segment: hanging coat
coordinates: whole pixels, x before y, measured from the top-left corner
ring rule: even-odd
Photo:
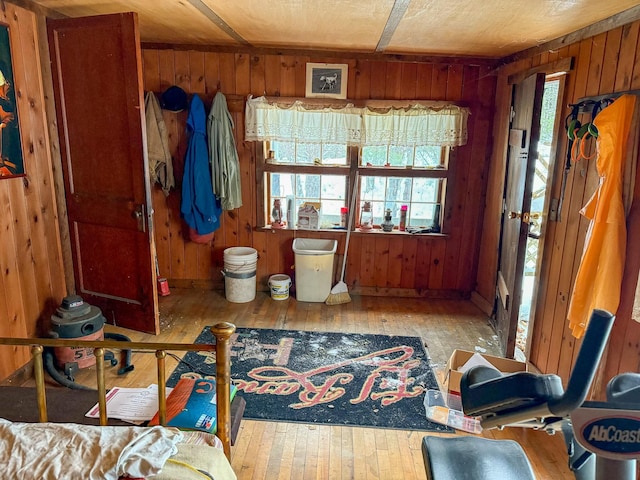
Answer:
[[[213,192],[220,199],[223,210],[231,210],[242,206],[241,183],[238,156],[233,133],[234,124],[227,107],[226,97],[219,91],[215,97],[208,118],[208,124],[209,150],[211,162]]]
[[[220,225],[219,220],[221,209],[212,191],[211,176],[206,137],[206,120],[204,106],[201,100],[197,95],[193,95],[191,102],[187,124],[187,133],[189,137],[185,158],[184,173],[182,185],[182,192],[181,215],[187,224],[200,235],[207,235],[218,229]]]
[[[171,155],[169,147],[167,130],[160,105],[158,100],[153,92],[147,92],[145,95],[145,121],[147,141],[147,148],[150,179],[153,185],[156,181],[160,184],[165,195],[166,196],[175,185]]]
[[[626,219],[623,201],[623,178],[626,144],[635,105],[635,96],[623,95],[599,113],[593,122],[598,130],[598,153],[596,166],[600,179],[599,187],[580,213],[590,220],[583,253],[571,298],[568,315],[569,325],[575,338],[579,338],[584,334],[592,309],[603,309],[615,314],[619,304],[626,249]]]

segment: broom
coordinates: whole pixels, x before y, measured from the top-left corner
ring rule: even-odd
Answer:
[[[345,246],[340,281],[332,288],[328,297],[325,302],[328,305],[337,305],[351,302],[351,298],[348,292],[348,288],[344,280],[345,275],[346,263],[350,237],[352,228],[352,222],[354,215],[356,193],[355,188],[352,191],[352,197],[351,201]],[[356,172],[354,182],[354,187],[356,187],[358,183],[358,178],[359,172]]]

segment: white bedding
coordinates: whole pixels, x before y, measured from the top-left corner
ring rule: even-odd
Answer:
[[[178,452],[176,444],[182,440],[183,435],[178,429],[162,427],[119,427],[45,423],[18,423],[0,419],[0,470],[3,479],[30,480],[56,480],[61,479],[76,480],[117,480],[119,476],[139,477],[143,478],[155,476],[162,468],[168,458]]]

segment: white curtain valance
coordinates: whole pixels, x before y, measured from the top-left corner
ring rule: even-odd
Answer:
[[[301,101],[297,101],[290,105],[282,106],[268,102],[265,96],[253,99],[249,98],[246,103],[245,122],[245,140],[264,141],[295,141],[305,143],[331,143],[353,145],[360,145],[362,130],[361,110],[348,105],[339,109],[327,108],[321,108],[315,109],[306,107]]]
[[[467,124],[469,109],[453,105],[437,106],[413,105],[407,108],[390,108],[382,109],[365,107],[361,108],[348,104],[337,108],[321,107],[315,108],[300,101],[285,105],[272,104],[264,97],[253,98],[249,97],[246,103],[245,122],[245,141],[294,141],[306,143],[335,143],[359,146],[377,146],[384,145],[407,146],[461,146],[467,143]]]
[[[465,145],[468,137],[467,129],[468,109],[453,105],[449,105],[438,109],[419,105],[414,105],[406,109],[390,109],[385,112],[374,111],[368,108],[363,109],[363,122],[364,126],[363,145],[372,146],[386,146],[391,145],[412,147],[421,146],[447,146],[451,147]]]

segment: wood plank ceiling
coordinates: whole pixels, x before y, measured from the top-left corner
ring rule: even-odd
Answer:
[[[75,17],[129,11],[139,12],[141,39],[144,43],[202,46],[218,46],[340,51],[363,53],[459,56],[503,58],[518,52],[540,46],[571,33],[601,22],[632,21],[640,16],[640,8],[635,0],[488,0],[479,3],[466,0],[344,0],[329,2],[325,0],[112,0],[32,0],[51,15]]]

